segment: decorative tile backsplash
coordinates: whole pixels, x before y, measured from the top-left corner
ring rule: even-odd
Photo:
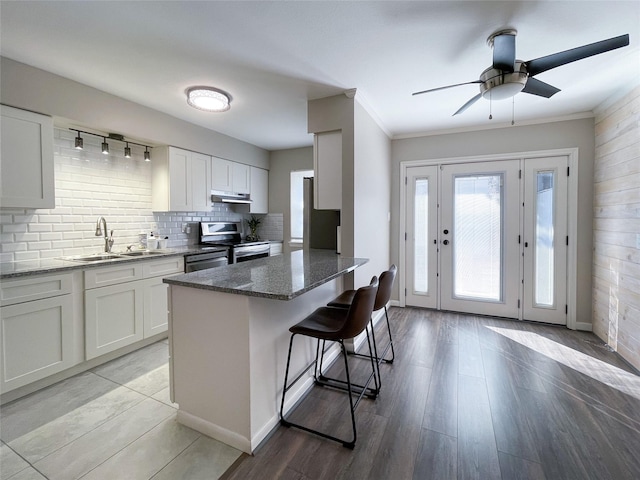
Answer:
[[[114,251],[124,250],[127,245],[137,244],[139,232],[157,232],[161,238],[169,237],[168,247],[174,247],[195,244],[199,242],[198,221],[242,221],[249,216],[234,212],[227,204],[216,204],[211,212],[151,212],[151,164],[143,159],[143,148],[131,144],[132,158],[124,159],[124,149],[114,142],[109,155],[102,154],[100,147],[102,141],[99,137],[85,136],[83,151],[74,149],[75,132],[57,127],[54,131],[54,150],[56,207],[52,209],[0,209],[0,261],[8,262],[100,252],[104,247],[103,239],[95,236],[96,222],[100,215],[106,218],[108,230],[114,230]],[[264,227],[277,224],[277,219],[272,222],[267,214]],[[182,233],[184,223],[190,228],[190,233]]]

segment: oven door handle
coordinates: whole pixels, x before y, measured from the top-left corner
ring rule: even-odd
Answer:
[[[240,257],[257,254],[269,252],[270,248],[268,244],[266,245],[247,246],[239,248],[234,248],[234,254],[236,257]]]

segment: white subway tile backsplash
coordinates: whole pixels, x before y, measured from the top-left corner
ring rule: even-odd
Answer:
[[[139,232],[148,232],[153,228],[162,237],[169,237],[168,247],[183,246],[199,242],[198,221],[228,221],[243,222],[245,217],[226,204],[218,204],[209,212],[152,212],[151,207],[151,165],[142,160],[143,149],[132,146],[133,159],[126,159],[118,152],[105,157],[100,150],[101,138],[88,136],[84,139],[85,149],[79,152],[73,148],[75,133],[65,129],[56,128],[54,132],[56,207],[52,209],[27,210],[23,209],[4,209],[0,215],[0,262],[17,261],[99,252],[105,247],[103,239],[95,236],[96,219],[100,216],[106,217],[109,230],[114,230],[115,250],[124,249],[126,245],[137,244]],[[188,223],[191,228],[191,234],[182,233],[182,223]]]

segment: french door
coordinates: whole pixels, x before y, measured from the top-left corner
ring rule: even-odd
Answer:
[[[566,167],[569,158],[565,156],[542,159],[510,160],[408,167],[406,184],[406,304],[438,309],[566,324],[566,284],[566,198],[567,194]]]

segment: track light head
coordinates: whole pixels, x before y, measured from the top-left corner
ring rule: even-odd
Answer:
[[[146,149],[144,153],[144,159],[146,162],[150,162],[150,152],[148,151],[148,147],[146,147]]]
[[[106,141],[106,137],[103,137],[103,142],[101,146],[102,148],[102,153],[106,155],[110,154],[109,153],[109,146],[107,142]]]
[[[79,130],[77,136],[75,139],[75,148],[79,150],[82,150],[83,148],[83,140],[81,136],[80,137],[80,132]]]
[[[131,158],[131,150],[128,142],[126,142],[126,146],[124,150],[124,154],[125,158]]]

